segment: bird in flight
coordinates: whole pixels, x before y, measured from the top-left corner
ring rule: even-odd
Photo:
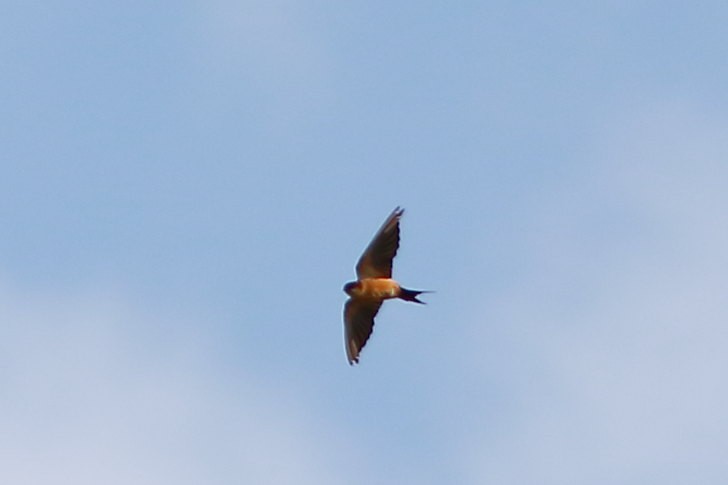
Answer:
[[[360,258],[356,266],[357,281],[346,283],[343,289],[350,297],[346,302],[344,308],[345,338],[345,348],[349,364],[358,363],[360,353],[372,333],[375,318],[384,300],[396,298],[417,303],[425,304],[416,297],[428,291],[416,291],[403,288],[392,277],[392,263],[399,246],[399,222],[404,210],[397,207],[385,221]]]

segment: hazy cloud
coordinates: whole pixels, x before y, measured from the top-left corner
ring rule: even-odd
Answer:
[[[228,372],[210,355],[213,349],[203,337],[184,330],[161,338],[159,328],[175,329],[158,318],[142,315],[109,294],[59,295],[22,294],[5,286],[0,287],[0,353],[2,378],[0,406],[0,480],[4,483],[45,484],[150,483],[229,483],[233,476],[241,483],[341,483],[341,478],[328,461],[339,452],[327,449],[326,426],[306,415],[305,406],[281,389],[256,383],[239,370]]]
[[[495,483],[715,483],[728,474],[722,450],[728,449],[728,392],[723,384],[728,378],[728,310],[724,300],[728,282],[725,217],[728,146],[725,139],[728,123],[682,105],[637,111],[606,139],[599,158],[589,161],[581,179],[563,186],[534,219],[531,249],[537,252],[530,273],[488,310],[498,324],[511,326],[480,336],[504,345],[508,357],[499,369],[489,360],[480,363],[484,376],[497,381],[497,374],[513,374],[506,387],[510,406],[506,433],[483,432],[469,457],[473,481],[487,478]]]

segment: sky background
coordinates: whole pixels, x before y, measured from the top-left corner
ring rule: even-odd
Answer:
[[[37,2],[3,1],[0,18],[0,453],[0,482],[11,484],[201,484],[278,483],[326,484],[724,484],[728,478],[728,223],[728,2],[295,2],[291,1]],[[380,224],[397,204],[406,208],[394,276],[408,287],[435,290],[424,307],[397,301],[385,304],[358,367],[346,365],[342,332],[343,284],[354,277],[354,264]]]

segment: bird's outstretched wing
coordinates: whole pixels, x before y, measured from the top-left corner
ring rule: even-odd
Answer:
[[[399,246],[399,222],[404,210],[397,207],[389,216],[374,237],[360,258],[356,266],[356,271],[358,279],[371,278],[391,278],[392,272],[392,261],[396,254]]]
[[[374,322],[374,318],[382,305],[382,301],[376,301],[349,298],[346,303],[344,309],[345,337],[345,347],[349,364],[358,363],[359,355],[373,331]]]

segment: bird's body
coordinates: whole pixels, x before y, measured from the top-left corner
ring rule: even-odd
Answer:
[[[353,298],[380,300],[396,298],[400,295],[401,289],[400,285],[394,280],[390,278],[365,278],[358,281],[358,285],[352,287],[348,294]]]
[[[361,351],[372,332],[375,317],[384,300],[398,298],[424,304],[416,297],[424,291],[407,290],[392,278],[392,261],[396,254],[399,244],[399,221],[403,213],[402,209],[396,208],[384,223],[362,255],[357,264],[356,269],[358,279],[345,285],[344,290],[350,297],[344,308],[345,336],[345,346],[348,360],[350,364],[357,362]]]

